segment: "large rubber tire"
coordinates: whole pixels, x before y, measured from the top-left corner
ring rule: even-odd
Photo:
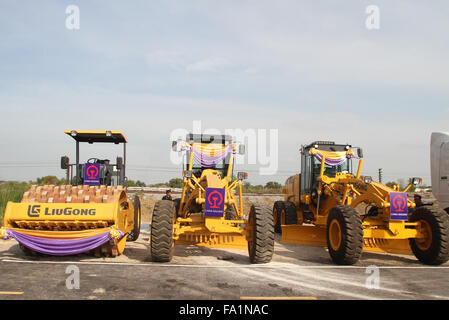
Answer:
[[[175,206],[173,201],[169,200],[160,200],[155,203],[155,206],[153,212],[151,228],[151,241],[150,245],[151,249],[152,260],[158,262],[170,262],[172,258],[174,249],[173,232],[173,225],[175,217]]]
[[[272,210],[266,205],[252,205],[250,211],[248,223],[252,233],[248,242],[248,249],[250,262],[255,264],[271,262],[274,250],[274,224]]]
[[[284,201],[276,201],[273,206],[273,211],[274,227],[274,231],[277,233],[282,234],[281,221],[282,212],[284,208]]]
[[[175,205],[176,217],[179,217],[179,212],[178,214],[180,206],[181,198],[175,198],[173,201]]]
[[[449,208],[446,208],[445,210],[448,215],[449,213]]]
[[[293,225],[298,223],[296,206],[293,202],[287,201],[284,205],[284,219],[285,225]]]
[[[331,209],[327,221],[327,228],[326,232],[327,238],[327,243],[330,256],[335,263],[341,265],[351,265],[356,263],[360,258],[363,248],[363,231],[362,222],[358,213],[354,208],[344,205],[340,205]]]
[[[449,260],[449,216],[443,210],[426,206],[418,207],[409,217],[409,222],[414,222],[421,221],[426,231],[431,233],[431,237],[426,240],[410,239],[410,245],[414,254],[422,263],[430,265],[439,265],[444,263]]]
[[[138,240],[140,234],[141,222],[141,207],[140,198],[136,194],[133,201],[134,211],[134,223],[133,230],[129,231],[127,235],[127,241],[134,241]]]

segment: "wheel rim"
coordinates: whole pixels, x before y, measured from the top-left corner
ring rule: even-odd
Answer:
[[[340,248],[342,236],[341,238],[341,228],[339,223],[335,218],[331,223],[329,229],[329,236],[330,244],[333,250],[336,251]]]
[[[416,242],[416,244],[420,250],[425,251],[429,249],[432,243],[432,234],[430,225],[427,221],[423,220],[420,220],[421,225],[420,230],[425,236],[424,238],[417,238],[415,242]]]

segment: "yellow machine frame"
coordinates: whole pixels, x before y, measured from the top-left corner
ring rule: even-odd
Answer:
[[[248,176],[245,172],[238,172],[236,181],[232,176],[236,147],[230,136],[222,135],[188,134],[182,148],[178,149],[181,145],[176,140],[171,144],[174,151],[190,150],[187,167],[183,174],[184,179],[181,198],[171,201],[167,199],[160,200],[155,203],[150,230],[150,248],[153,261],[162,262],[170,262],[173,256],[175,245],[192,245],[217,248],[248,249],[250,263],[267,263],[271,261],[274,249],[274,228],[271,208],[263,204],[252,204],[246,217],[243,212],[242,180]],[[239,145],[239,154],[244,154],[244,145]],[[234,193],[238,189],[238,203]],[[194,168],[194,160],[198,166]]]
[[[101,185],[97,186],[81,185],[73,186],[68,184],[59,186],[51,185],[38,186],[34,185],[24,193],[20,203],[8,202],[6,206],[4,217],[4,227],[0,229],[0,237],[4,237],[7,233],[7,229],[23,234],[40,238],[59,239],[80,239],[97,235],[103,233],[109,232],[110,238],[108,243],[94,249],[95,253],[111,256],[120,255],[124,250],[128,233],[133,230],[135,221],[135,208],[132,201],[128,201],[125,188],[121,185],[115,186]],[[64,132],[76,140],[77,146],[77,167],[78,165],[78,142],[94,143],[98,142],[109,143],[127,143],[127,138],[121,131],[97,130],[65,130]],[[119,230],[125,235],[120,237]]]
[[[231,176],[234,160],[233,152],[230,156],[229,164],[226,176],[222,177],[219,171],[212,169],[204,169],[198,179],[193,175],[184,178],[182,192],[179,209],[177,213],[177,218],[174,224],[173,238],[176,244],[193,245],[220,248],[248,249],[247,239],[248,237],[248,228],[244,228],[239,225],[248,223],[243,214],[242,185],[242,180],[232,180]],[[189,213],[189,204],[195,204],[204,206],[206,188],[225,188],[225,212],[229,205],[234,208],[237,220],[226,220],[224,216],[220,218],[210,217],[205,217],[200,213]],[[187,171],[192,172],[193,166],[193,153],[191,151],[189,165]],[[240,203],[237,203],[234,192],[237,188]],[[233,150],[237,149],[233,144]],[[191,147],[188,143],[186,147]]]
[[[363,221],[363,250],[369,251],[405,254],[412,254],[409,243],[409,238],[427,238],[425,229],[420,222],[393,221],[389,219],[390,198],[390,192],[399,192],[399,187],[392,188],[374,181],[367,181],[360,176],[364,159],[360,159],[357,174],[344,173],[338,172],[335,177],[329,177],[324,174],[325,162],[326,158],[324,154],[321,163],[320,174],[318,178],[318,196],[326,198],[315,205],[311,200],[310,195],[299,195],[299,187],[300,175],[294,175],[284,189],[285,200],[294,202],[297,209],[297,224],[291,225],[282,225],[282,242],[314,246],[327,247],[327,221],[330,210],[337,205],[345,205],[355,208],[360,204],[375,205],[379,210],[379,214],[375,216],[368,216]],[[312,221],[304,221],[303,205],[307,205],[313,216]],[[409,209],[416,207],[414,202],[407,200]],[[412,185],[409,185],[403,192],[407,192]],[[285,221],[285,217],[281,217],[281,221]]]

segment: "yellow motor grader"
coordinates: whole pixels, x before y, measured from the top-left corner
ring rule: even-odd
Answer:
[[[407,192],[412,185],[420,183],[421,178],[412,178],[409,186],[401,192],[398,186],[392,188],[375,181],[370,177],[361,175],[363,153],[361,148],[357,148],[357,156],[351,145],[339,144],[329,141],[317,141],[301,147],[301,173],[288,178],[283,191],[285,200],[276,202],[273,207],[273,213],[276,231],[282,233],[281,242],[326,247],[334,263],[347,265],[356,263],[364,250],[368,251],[404,254],[413,254],[423,263],[433,265],[441,264],[449,260],[449,218],[446,212],[428,206],[416,207],[415,203],[407,199]],[[358,158],[359,162],[357,172],[353,173],[353,161]]]
[[[174,151],[185,152],[185,167],[183,173],[183,187],[180,199],[170,200],[159,200],[155,205],[152,218],[150,242],[151,252],[153,261],[168,262],[172,259],[175,244],[203,246],[217,248],[247,249],[251,263],[266,263],[272,260],[274,245],[274,234],[273,219],[271,208],[263,204],[252,205],[249,213],[245,215],[243,211],[242,188],[242,180],[248,176],[245,172],[238,172],[237,179],[233,179],[234,154],[238,151],[231,137],[227,135],[188,134],[185,141],[174,141],[172,147]],[[244,154],[244,145],[239,145],[239,154]],[[237,189],[238,202],[233,192]]]
[[[67,185],[47,185],[41,186],[33,185],[29,190],[25,192],[20,203],[8,202],[5,210],[4,221],[4,226],[1,230],[2,237],[15,238],[19,243],[22,250],[29,254],[37,253],[60,256],[91,252],[97,255],[116,256],[123,252],[127,240],[134,241],[138,239],[140,231],[141,212],[139,196],[135,196],[133,201],[128,200],[125,188],[126,182],[125,170],[126,162],[126,148],[127,138],[119,131],[66,130],[65,133],[76,141],[76,162],[71,165],[68,156],[61,157],[61,168],[66,170]],[[102,143],[123,144],[123,157],[117,157],[117,161],[114,165],[107,159],[89,158],[86,163],[80,163],[80,143]]]

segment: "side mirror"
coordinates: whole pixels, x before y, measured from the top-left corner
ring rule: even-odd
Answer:
[[[123,168],[123,158],[121,157],[117,157],[116,162],[116,166],[117,170],[122,170]]]
[[[241,155],[244,155],[246,150],[246,148],[244,144],[240,144],[239,147],[239,151],[237,152]]]
[[[183,142],[184,141],[179,139],[176,141],[172,141],[172,150],[176,152],[181,152],[182,150]]]
[[[69,167],[69,158],[66,156],[62,156],[61,159],[61,169],[67,170]]]
[[[193,173],[192,172],[191,170],[187,170],[185,171],[184,172],[184,178],[188,178],[186,179],[192,178]]]
[[[247,179],[248,176],[247,172],[238,172],[237,174],[237,178],[238,180],[242,180]]]
[[[358,148],[357,150],[357,154],[359,158],[363,158],[363,149],[362,148]]]
[[[371,183],[373,181],[371,176],[364,176],[363,178],[363,182],[367,184]]]

